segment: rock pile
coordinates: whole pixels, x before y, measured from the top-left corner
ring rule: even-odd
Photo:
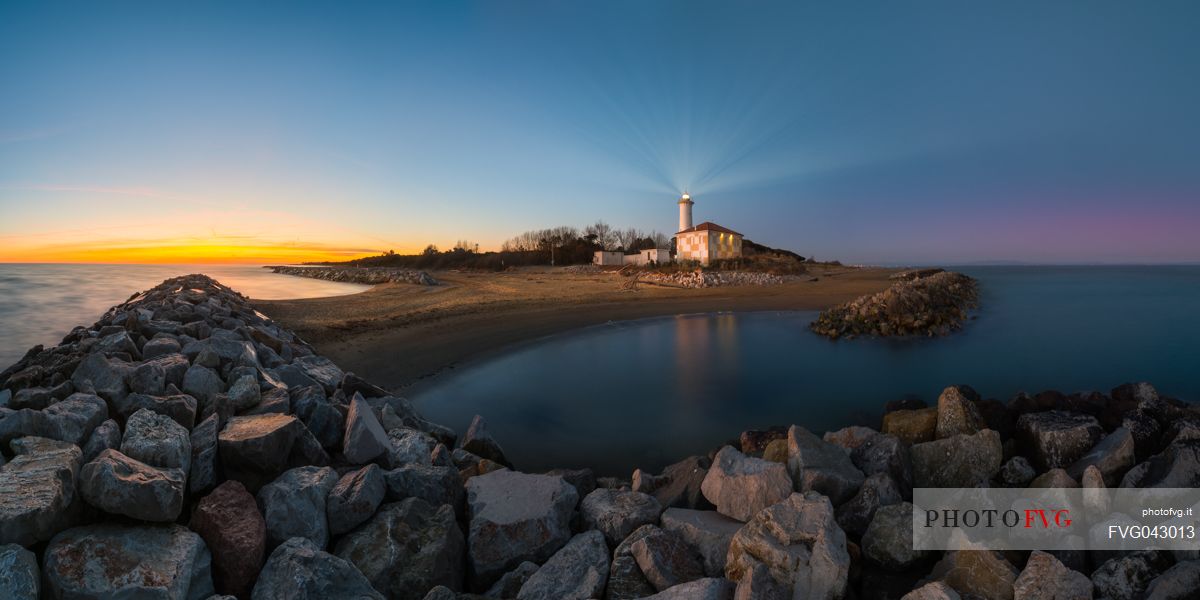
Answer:
[[[738,444],[668,466],[660,475],[636,470],[630,482],[595,477],[588,469],[524,474],[512,466],[480,417],[463,436],[425,420],[406,402],[318,357],[307,344],[260,314],[239,294],[201,275],[174,278],[113,308],[91,328],[78,328],[52,349],[36,348],[0,376],[0,598],[204,598],[220,593],[239,598],[562,599],[907,598],[1187,598],[1200,578],[1200,561],[1187,552],[1071,553],[916,552],[912,548],[913,486],[1200,486],[1200,411],[1159,395],[1149,384],[1123,385],[1109,394],[1021,394],[1008,403],[982,399],[967,386],[947,387],[933,408],[911,401],[886,414],[881,431],[859,425],[819,436],[799,426],[741,433]]]
[[[761,286],[776,285],[798,279],[792,276],[782,276],[759,272],[733,271],[706,271],[698,269],[690,272],[659,272],[653,271],[639,272],[640,281],[648,283],[658,283],[689,288],[704,288],[730,286],[741,286],[754,285]]]
[[[977,306],[978,285],[976,280],[960,273],[937,271],[922,277],[921,272],[910,272],[886,290],[872,295],[863,296],[852,301],[823,311],[809,327],[816,333],[834,339],[865,335],[872,336],[934,336],[945,335],[960,328],[967,318],[971,309]]]
[[[319,279],[329,281],[375,285],[386,283],[407,283],[427,286],[438,285],[437,281],[426,272],[412,269],[381,267],[308,267],[286,266],[268,266],[274,273]]]

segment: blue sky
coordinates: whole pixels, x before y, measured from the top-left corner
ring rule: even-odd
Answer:
[[[673,232],[677,194],[686,186],[696,199],[696,217],[729,226],[759,242],[850,262],[1197,262],[1200,256],[1200,45],[1194,40],[1200,5],[1186,2],[960,3],[797,5],[793,3],[626,2],[347,3],[4,3],[0,18],[0,243],[20,257],[57,256],[78,244],[117,248],[166,243],[314,247],[342,251],[411,250],[466,238],[488,248],[525,229],[594,222]]]

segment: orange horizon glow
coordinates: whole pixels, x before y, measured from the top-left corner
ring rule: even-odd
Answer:
[[[91,243],[18,248],[0,248],[0,263],[95,263],[112,264],[116,263],[139,264],[267,264],[272,263],[291,264],[305,262],[343,261],[381,254],[384,250],[340,247],[316,244],[229,243],[218,241],[213,242],[187,241]]]

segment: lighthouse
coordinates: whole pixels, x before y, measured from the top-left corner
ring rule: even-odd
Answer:
[[[678,201],[679,211],[679,227],[678,231],[684,231],[692,228],[692,206],[694,203],[691,199],[689,194],[685,192]]]

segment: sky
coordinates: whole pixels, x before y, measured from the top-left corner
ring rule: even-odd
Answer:
[[[818,3],[648,2],[167,3],[121,2],[5,2],[0,5],[0,262],[276,262],[339,258],[470,241],[491,250],[522,230],[595,222],[674,233],[680,192],[692,193],[696,221],[715,221],[761,243],[824,259],[881,264],[1005,262],[1056,263],[1200,263],[1200,5],[1194,2]]]

